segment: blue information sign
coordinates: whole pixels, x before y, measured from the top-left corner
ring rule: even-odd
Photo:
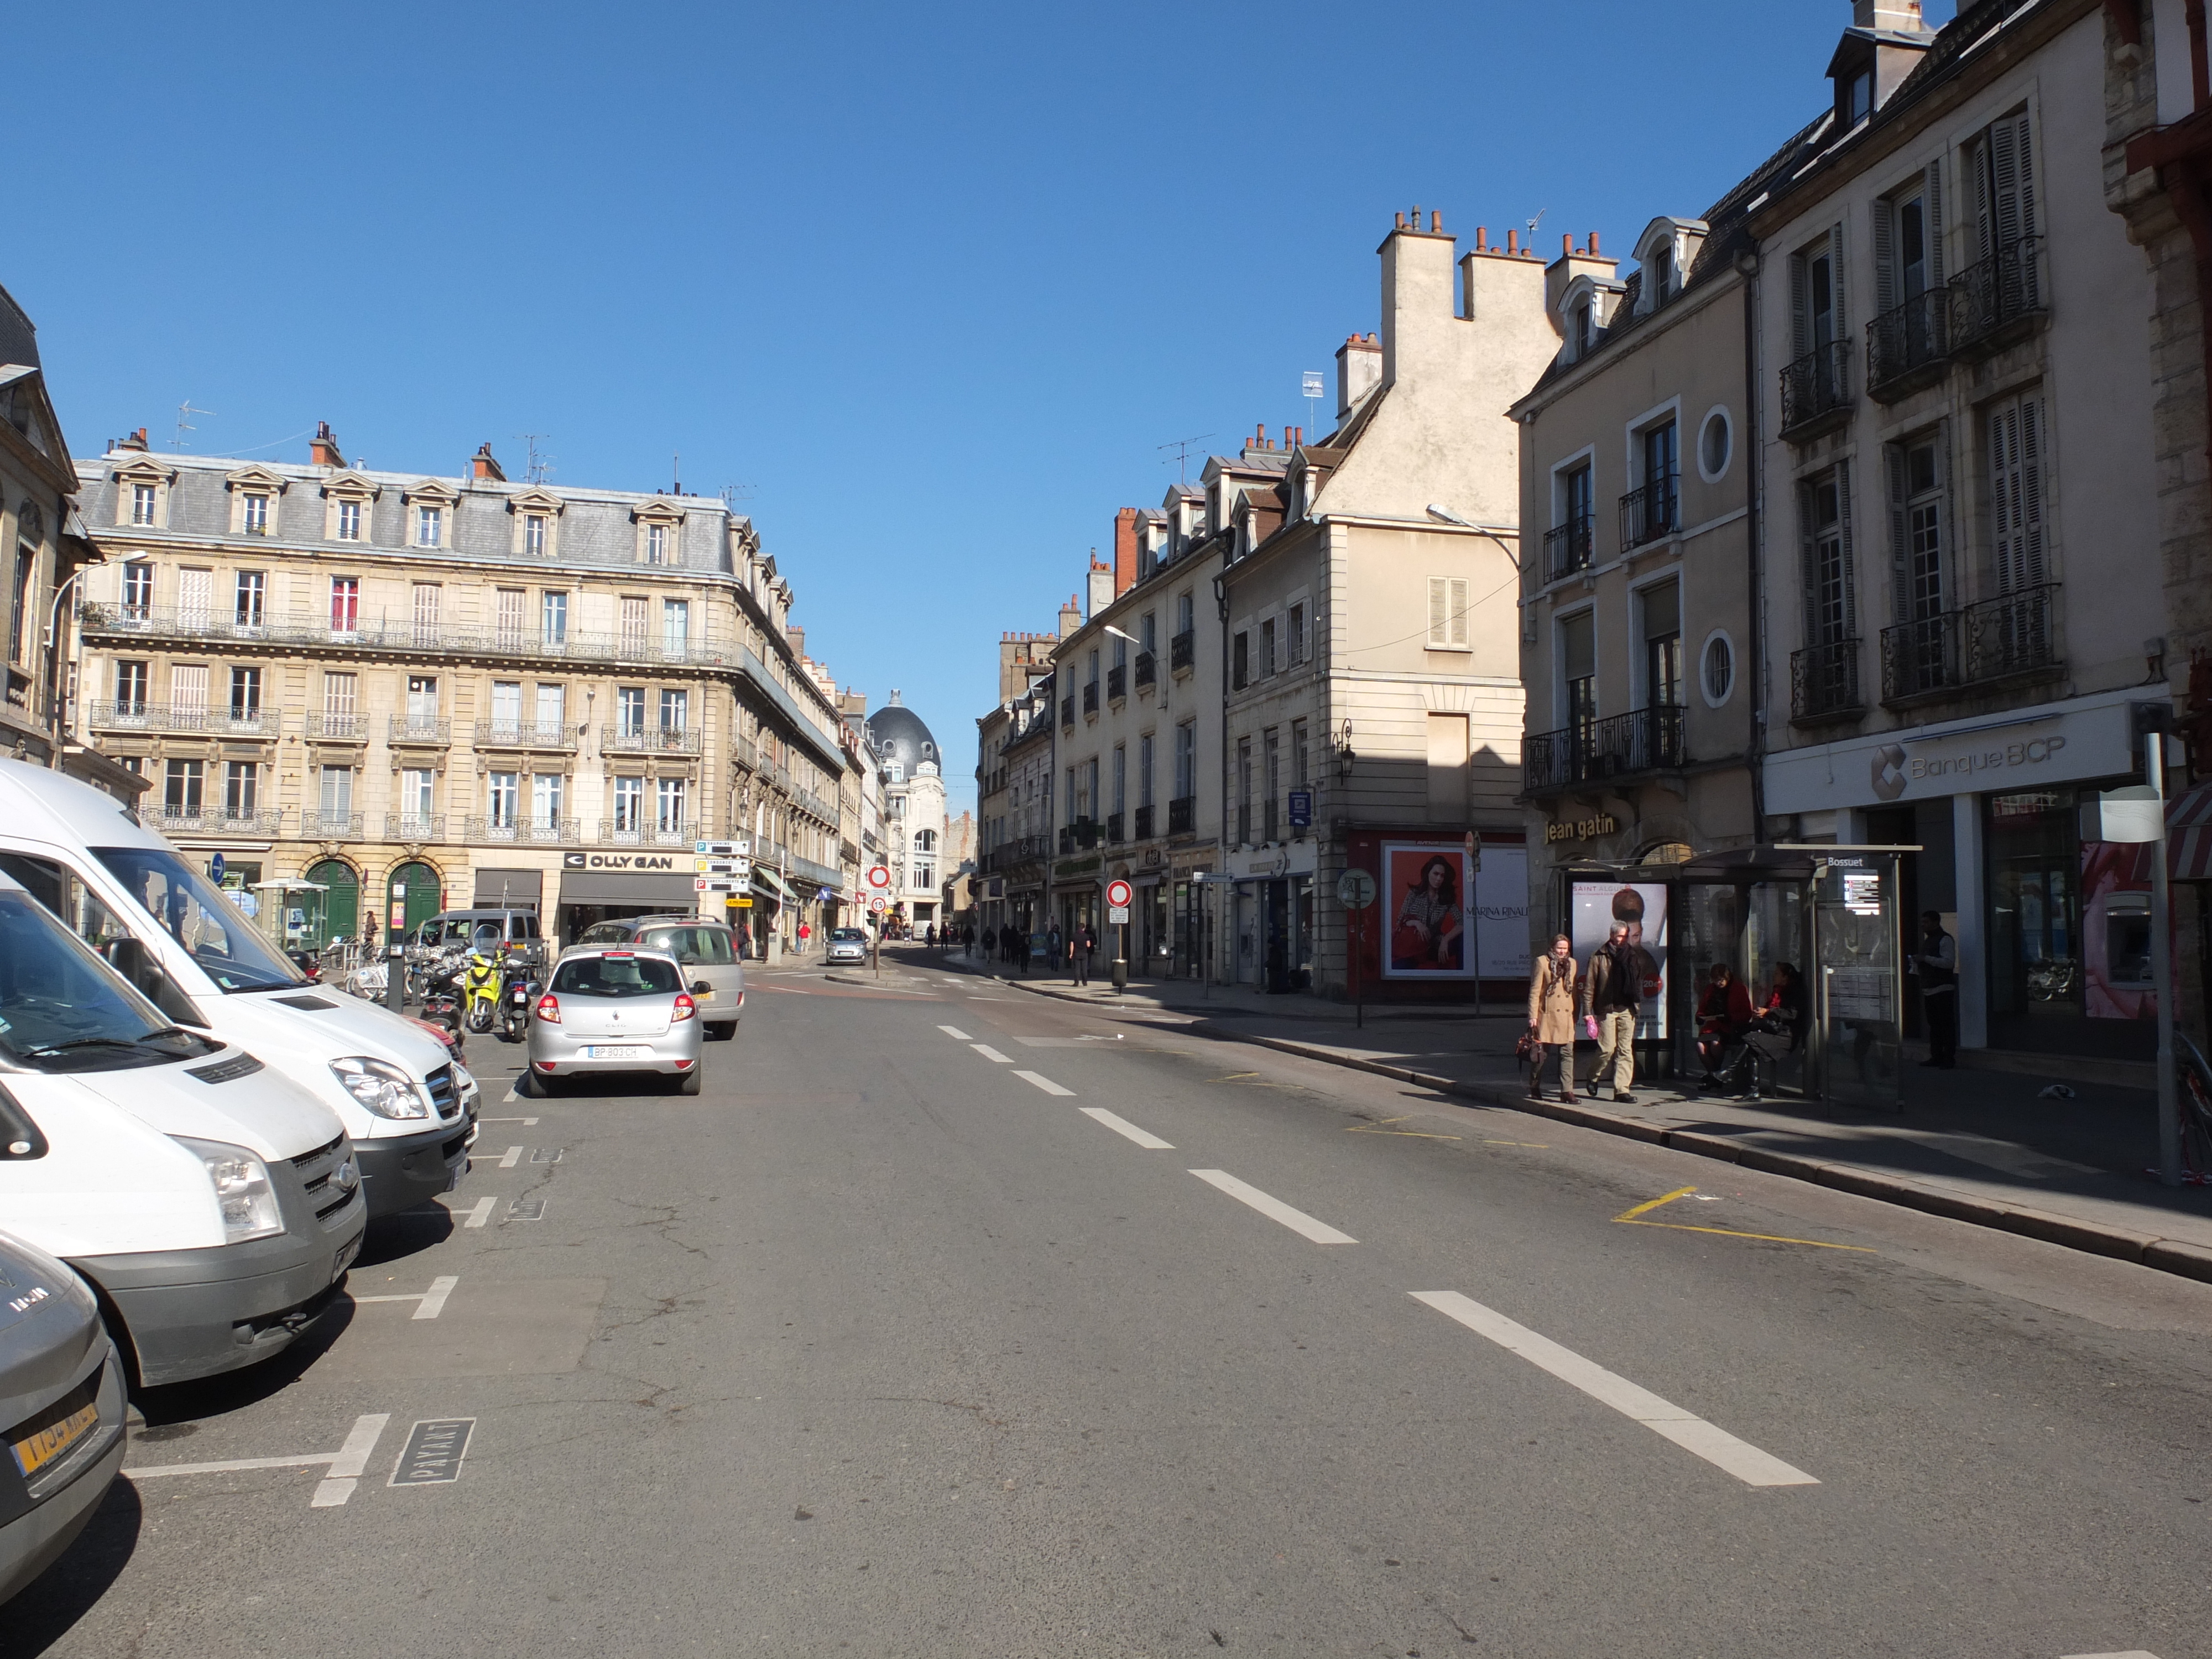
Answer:
[[[1288,815],[1291,826],[1297,829],[1310,828],[1312,821],[1312,794],[1310,790],[1297,789],[1288,793]]]

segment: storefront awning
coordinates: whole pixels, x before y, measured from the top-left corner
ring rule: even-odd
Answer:
[[[695,878],[692,875],[656,872],[563,871],[559,889],[561,905],[645,904],[688,911],[694,908],[696,897]]]
[[[2167,853],[2169,878],[2182,880],[2212,880],[2212,782],[2201,783],[2171,800],[2166,810],[2168,838]]]
[[[763,890],[794,902],[799,902],[798,896],[776,872],[757,865],[752,872],[756,884],[763,884]]]

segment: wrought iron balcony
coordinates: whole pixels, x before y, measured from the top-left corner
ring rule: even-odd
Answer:
[[[614,726],[602,728],[601,748],[606,753],[640,753],[699,754],[702,743],[698,729],[686,726],[649,726],[637,728]]]
[[[2053,611],[2057,584],[2046,584],[1887,628],[1881,635],[1882,698],[1885,704],[1907,704],[1966,689],[2013,679],[2045,678],[2061,669]]]
[[[305,732],[307,737],[327,741],[360,743],[366,742],[368,730],[368,717],[357,714],[310,714],[305,716]]]
[[[1110,703],[1125,701],[1127,694],[1127,672],[1125,665],[1115,665],[1109,667],[1107,681],[1107,696]]]
[[[1982,356],[2009,343],[2045,310],[2045,289],[2040,272],[2041,237],[2019,237],[1959,273],[1949,284],[1950,349],[1958,356]]]
[[[598,839],[599,845],[690,849],[699,835],[700,825],[677,825],[667,828],[642,824],[622,827],[614,820],[601,820]],[[775,845],[776,854],[787,856],[787,850]]]
[[[1072,727],[1075,723],[1074,697],[1071,695],[1061,698],[1060,706],[1060,723],[1063,727]]]
[[[446,820],[444,815],[388,814],[384,817],[384,842],[412,844],[442,843],[446,839]]]
[[[1106,840],[1109,844],[1121,844],[1124,840],[1125,813],[1118,811],[1109,814],[1105,821],[1106,830]]]
[[[449,746],[450,743],[450,722],[445,720],[394,714],[387,717],[387,744],[394,745]]]
[[[1151,838],[1154,833],[1155,808],[1149,804],[1134,808],[1133,840],[1143,841]]]
[[[496,720],[476,722],[473,741],[477,748],[571,751],[577,746],[574,729],[565,722],[545,722]]]
[[[1544,580],[1548,583],[1589,568],[1593,562],[1594,524],[1591,516],[1584,514],[1545,532],[1543,544]]]
[[[357,842],[363,839],[363,814],[325,811],[319,808],[307,808],[301,810],[299,836],[301,840],[337,842]]]
[[[1791,654],[1792,720],[1802,724],[1850,718],[1864,711],[1860,674],[1861,641],[1855,637],[1806,647]]]
[[[1191,833],[1194,827],[1196,797],[1192,795],[1172,799],[1169,804],[1168,834],[1172,835]]]
[[[272,708],[233,709],[201,704],[156,704],[124,697],[96,702],[91,713],[92,724],[97,728],[228,738],[276,738],[281,734],[281,714]]]
[[[1818,348],[1786,366],[1782,371],[1781,437],[1793,442],[1804,442],[1841,424],[1848,417],[1853,404],[1849,375],[1849,341],[1839,340]]]
[[[1150,652],[1140,652],[1134,660],[1134,685],[1139,692],[1156,684],[1157,674],[1157,662],[1155,655]]]
[[[1194,660],[1194,629],[1186,629],[1172,636],[1170,642],[1170,671],[1174,672],[1191,670]]]
[[[571,818],[535,818],[526,816],[495,817],[471,817],[465,820],[465,841],[473,843],[510,844],[558,846],[580,844],[580,821]]]
[[[1895,402],[1920,387],[1941,379],[1948,370],[1950,350],[1950,291],[1941,287],[1930,289],[1881,314],[1867,325],[1869,395],[1883,403]]]
[[[1620,496],[1621,546],[1625,551],[1669,536],[1679,531],[1679,476],[1672,470]]]
[[[161,805],[139,808],[141,817],[149,826],[167,835],[216,836],[275,839],[282,834],[282,810],[233,813],[222,811]]]
[[[1685,764],[1684,710],[1677,705],[1657,705],[1602,720],[1595,720],[1528,738],[1524,744],[1524,791],[1533,793],[1596,781],[1680,769]]]
[[[1082,694],[1082,710],[1086,717],[1096,716],[1099,708],[1099,684],[1095,679],[1084,684]]]

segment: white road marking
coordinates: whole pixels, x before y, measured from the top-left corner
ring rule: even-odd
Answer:
[[[463,1213],[463,1225],[467,1228],[482,1228],[487,1224],[496,1202],[494,1197],[488,1195],[479,1199],[471,1209]]]
[[[488,1116],[478,1118],[478,1123],[483,1124],[502,1122],[519,1123],[526,1126],[536,1126],[540,1120],[536,1116],[519,1116],[493,1117]]]
[[[972,1041],[968,1034],[950,1024],[939,1024],[937,1029],[949,1036],[959,1041],[967,1042]]]
[[[496,1167],[502,1169],[513,1169],[519,1164],[525,1149],[522,1146],[511,1146],[505,1151]]]
[[[996,1063],[1012,1063],[1011,1057],[987,1044],[974,1043],[970,1046],[981,1055]]]
[[[130,1468],[124,1472],[137,1480],[188,1474],[229,1473],[261,1469],[326,1466],[326,1476],[318,1486],[310,1505],[318,1508],[343,1506],[349,1498],[390,1417],[386,1413],[361,1415],[337,1453],[303,1455],[234,1459]]]
[[[1027,1070],[1017,1070],[1014,1074],[1049,1095],[1059,1097],[1072,1097],[1074,1091],[1062,1086],[1037,1073]]]
[[[1103,1108],[1086,1107],[1080,1109],[1084,1114],[1147,1150],[1173,1150],[1172,1145]]]
[[[2158,1659],[2158,1656],[2142,1650],[2133,1650],[2122,1652],[2107,1654],[2066,1656],[2064,1659]]]
[[[1410,1292],[1422,1302],[1747,1484],[1755,1486],[1808,1486],[1820,1483],[1813,1477],[1457,1291]]]
[[[1355,1244],[1358,1240],[1292,1207],[1231,1176],[1217,1170],[1193,1170],[1188,1172],[1314,1242],[1325,1244]]]
[[[351,1298],[356,1304],[407,1302],[417,1304],[413,1319],[436,1319],[459,1279],[455,1276],[441,1276],[434,1279],[428,1291],[421,1293],[400,1293],[355,1296]]]

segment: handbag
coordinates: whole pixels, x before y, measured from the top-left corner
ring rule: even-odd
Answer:
[[[1428,953],[1429,942],[1418,926],[1409,921],[1400,924],[1393,933],[1391,949],[1393,962],[1421,962]]]
[[[1516,1042],[1516,1060],[1522,1064],[1534,1064],[1539,1048],[1533,1031],[1523,1031]]]

